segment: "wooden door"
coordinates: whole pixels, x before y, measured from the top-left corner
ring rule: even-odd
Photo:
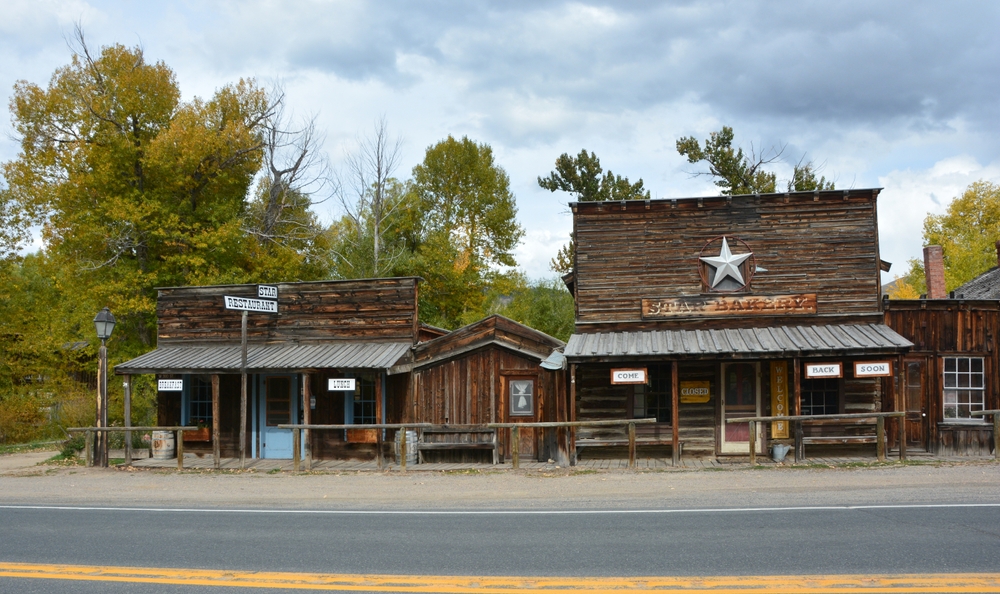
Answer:
[[[271,458],[288,459],[292,458],[292,435],[290,429],[281,429],[277,425],[296,423],[296,400],[293,396],[293,378],[286,376],[270,376],[265,378],[261,404],[263,421],[261,435],[261,458]]]
[[[537,419],[538,401],[538,387],[537,376],[523,375],[525,376],[506,376],[504,380],[509,422],[533,422]],[[522,459],[535,459],[538,454],[536,429],[531,428],[519,428],[519,454]]]
[[[903,404],[906,415],[906,430],[907,448],[926,449],[929,430],[928,423],[928,363],[926,357],[903,359],[903,377],[904,381],[903,394]]]
[[[719,383],[723,390],[721,400],[720,453],[749,454],[749,423],[728,423],[727,419],[760,416],[760,387],[759,364],[742,362],[722,364],[723,381]],[[762,453],[762,423],[757,423],[757,452]]]

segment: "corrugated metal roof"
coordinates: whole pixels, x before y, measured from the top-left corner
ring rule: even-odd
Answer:
[[[411,344],[404,342],[344,342],[328,343],[300,344],[248,345],[247,369],[256,370],[291,370],[329,368],[386,369],[398,363],[409,351]],[[132,360],[115,366],[115,373],[173,373],[219,371],[240,371],[241,347],[237,345],[225,345],[171,346],[161,347]]]
[[[796,353],[813,354],[896,352],[914,345],[884,324],[866,324],[861,325],[787,326],[779,327],[619,332],[606,332],[572,335],[565,349],[565,356],[572,358],[666,356],[760,355],[764,356]]]

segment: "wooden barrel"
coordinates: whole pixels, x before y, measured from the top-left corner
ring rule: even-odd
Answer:
[[[418,459],[416,445],[417,439],[417,432],[414,430],[406,430],[407,452],[406,461],[408,465],[412,464],[416,464]],[[402,430],[397,430],[395,438],[394,451],[397,461],[400,460]]]
[[[163,460],[176,458],[175,435],[173,431],[153,431],[151,440],[152,454],[152,458]]]

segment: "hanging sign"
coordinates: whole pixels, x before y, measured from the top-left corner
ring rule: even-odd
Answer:
[[[234,310],[242,310],[267,313],[277,313],[277,301],[271,300],[248,298],[242,297],[224,296],[225,309]]]
[[[681,381],[679,387],[680,391],[679,400],[680,403],[706,403],[710,401],[711,394],[709,381]]]
[[[328,391],[355,391],[355,378],[330,378],[328,381]]]
[[[805,377],[810,379],[817,378],[841,378],[843,375],[842,364],[838,362],[834,363],[805,364]]]
[[[274,300],[278,299],[278,290],[276,286],[258,285],[258,297],[264,299],[270,299]]]
[[[159,379],[158,382],[158,391],[182,391],[183,387],[183,380],[177,379]]]
[[[857,377],[892,377],[892,367],[890,361],[873,361],[871,362],[856,362],[854,375]]]
[[[776,361],[770,364],[771,410],[772,416],[788,416],[788,409],[789,405],[787,375],[787,361]],[[773,421],[771,428],[771,439],[784,439],[789,437],[789,427],[787,421]]]
[[[646,376],[646,368],[640,368],[638,369],[611,369],[611,382],[613,385],[622,384],[643,384],[647,383]]]

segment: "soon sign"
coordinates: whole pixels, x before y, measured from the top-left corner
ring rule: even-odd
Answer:
[[[892,377],[892,371],[891,363],[887,361],[875,361],[871,362],[855,362],[855,377]]]
[[[638,369],[611,369],[611,384],[644,384],[647,382],[646,377],[647,376],[645,367]]]
[[[843,376],[842,363],[829,363],[805,364],[805,378],[840,378]]]

